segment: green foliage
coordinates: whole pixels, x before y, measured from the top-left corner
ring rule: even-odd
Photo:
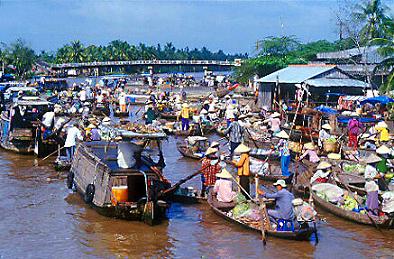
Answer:
[[[15,67],[15,73],[17,77],[21,79],[26,78],[27,74],[31,69],[36,59],[36,56],[34,50],[27,46],[27,45],[22,39],[18,39],[13,44],[12,42],[8,48],[7,46],[6,55],[6,59],[7,63]]]
[[[85,48],[80,41],[74,41],[59,48],[55,55],[55,62],[58,63],[83,62],[104,61],[146,60],[153,59],[161,60],[166,59],[174,60],[178,59],[185,60],[232,60],[235,58],[248,58],[247,54],[236,54],[234,55],[226,54],[221,50],[216,52],[212,52],[205,47],[198,49],[196,48],[191,50],[188,48],[178,49],[170,42],[166,43],[163,48],[159,43],[157,46],[151,46],[141,43],[137,45],[130,45],[127,41],[115,40],[110,42],[107,46],[99,46],[91,45]]]

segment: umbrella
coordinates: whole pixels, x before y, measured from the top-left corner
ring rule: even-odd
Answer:
[[[376,96],[378,97],[374,97],[368,98],[360,102],[361,105],[363,105],[367,103],[373,104],[380,103],[384,105],[388,104],[389,103],[394,102],[394,99],[391,98],[387,96]]]

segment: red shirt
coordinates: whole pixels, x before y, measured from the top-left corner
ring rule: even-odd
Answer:
[[[221,168],[218,163],[215,165],[211,165],[211,159],[205,158],[204,159],[203,157],[201,170],[203,175],[204,181],[204,185],[207,186],[212,186],[215,184],[216,180],[216,174],[219,173],[219,172]]]

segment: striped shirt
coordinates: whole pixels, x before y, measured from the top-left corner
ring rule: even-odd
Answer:
[[[228,133],[229,135],[230,142],[237,143],[241,143],[243,138],[243,129],[241,125],[236,121],[235,121],[230,124],[230,126],[223,132],[227,135]]]

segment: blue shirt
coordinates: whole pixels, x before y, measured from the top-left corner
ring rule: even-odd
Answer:
[[[294,215],[292,201],[294,199],[294,195],[286,189],[283,189],[279,191],[274,193],[266,193],[263,197],[270,198],[274,198],[276,202],[275,209],[279,214],[282,219],[288,220],[292,220],[294,219]]]

